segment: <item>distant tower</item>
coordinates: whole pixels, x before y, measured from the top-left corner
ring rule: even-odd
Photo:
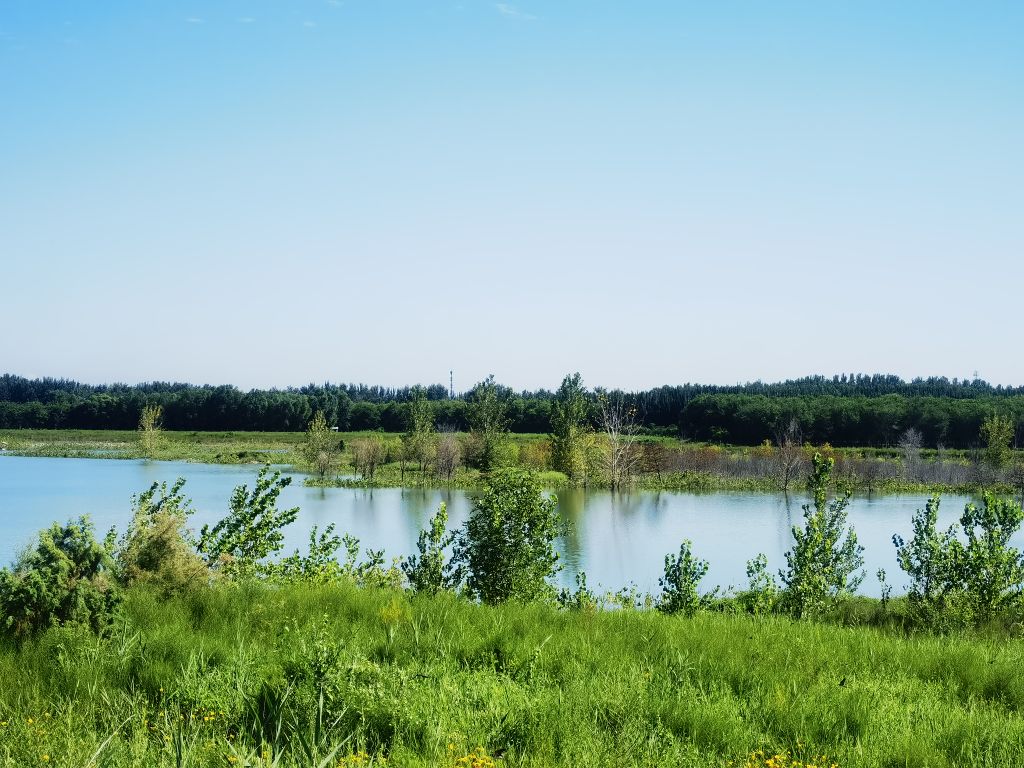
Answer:
[[[453,374],[453,370],[450,370],[450,391],[449,393],[450,399],[454,399],[454,395]]]

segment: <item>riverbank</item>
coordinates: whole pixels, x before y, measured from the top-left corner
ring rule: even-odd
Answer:
[[[128,591],[122,619],[105,640],[72,628],[52,629],[20,646],[0,645],[0,765],[200,766],[503,766],[804,766],[1002,766],[1018,764],[1024,754],[1024,679],[1018,665],[1024,642],[1004,637],[901,635],[883,630],[704,612],[687,619],[646,611],[566,611],[543,605],[484,607],[447,595],[433,597],[341,584],[297,585],[226,584],[165,598],[140,587]]]
[[[685,443],[671,438],[647,436],[637,442],[638,461],[630,489],[698,493],[731,492],[782,493],[802,490],[806,457],[798,457],[789,469],[789,480],[780,480],[774,448]],[[1021,494],[1022,488],[1009,477],[997,478],[986,475],[965,452],[922,451],[919,464],[909,473],[894,449],[841,448],[819,447],[837,458],[837,477],[856,493],[910,494],[924,497],[933,494],[976,495],[986,488],[1004,494]],[[459,462],[450,475],[442,475],[429,465],[422,471],[417,462],[401,459],[402,441],[399,433],[350,432],[337,434],[341,447],[333,472],[321,478],[309,473],[305,483],[313,487],[480,489],[485,473]],[[308,473],[302,450],[306,435],[301,432],[163,432],[149,459],[231,465],[269,463]],[[0,450],[10,455],[62,458],[145,459],[137,431],[51,430],[0,430]],[[568,477],[551,469],[548,436],[537,434],[509,434],[506,461],[539,473],[546,488],[557,489],[571,485]],[[359,464],[353,447],[370,439],[381,444],[380,461],[369,474]],[[583,484],[596,488],[606,487],[598,465]]]

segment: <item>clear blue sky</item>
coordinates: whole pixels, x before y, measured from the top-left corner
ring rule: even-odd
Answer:
[[[801,3],[412,0],[105,0],[1,0],[0,16],[0,371],[102,382],[159,379],[266,387],[329,380],[392,384],[444,381],[452,367],[460,390],[491,372],[514,388],[556,387],[564,373],[580,370],[587,384],[636,388],[685,381],[720,383],[844,372],[966,376],[1022,385],[1020,294],[1024,271],[1024,3],[914,2]]]

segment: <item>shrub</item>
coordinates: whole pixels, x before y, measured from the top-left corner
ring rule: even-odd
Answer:
[[[912,579],[908,592],[908,600],[917,621],[937,629],[944,629],[970,623],[983,623],[1003,611],[1019,608],[1024,587],[1024,556],[1008,543],[1020,527],[1024,515],[1019,504],[985,493],[981,508],[973,504],[967,504],[959,522],[967,543],[960,541],[954,526],[941,534],[935,529],[940,500],[937,496],[931,498],[923,511],[918,509],[913,518],[913,538],[908,542],[897,536],[892,537],[900,566]]]
[[[692,541],[685,540],[681,543],[678,556],[669,553],[665,558],[664,575],[659,580],[662,591],[657,607],[663,613],[680,613],[690,616],[702,607],[707,606],[717,593],[717,589],[708,595],[701,596],[698,590],[699,583],[707,573],[709,566],[707,561],[694,556],[691,551]]]
[[[270,473],[269,466],[263,466],[259,472],[254,489],[250,492],[247,485],[236,486],[231,498],[229,514],[211,529],[207,525],[202,528],[198,549],[211,565],[220,565],[230,572],[237,574],[247,574],[257,572],[267,557],[280,551],[283,545],[283,528],[295,520],[299,511],[298,507],[282,510],[277,509],[277,500],[282,490],[290,484],[291,477],[282,477],[280,472]]]
[[[39,533],[35,547],[27,550],[18,558],[13,567],[0,570],[0,616],[5,630],[17,638],[26,637],[51,626],[70,624],[86,625],[96,632],[102,631],[112,620],[120,603],[120,594],[112,577],[113,562],[107,546],[94,538],[92,523],[86,515],[63,525],[55,524]]]
[[[504,469],[496,472],[488,479],[483,494],[476,499],[468,521],[456,537],[451,570],[451,583],[464,585],[469,596],[496,605],[511,600],[527,601],[554,596],[554,589],[547,581],[560,569],[553,543],[559,529],[555,498],[542,492],[534,475],[518,469]]]
[[[431,518],[428,529],[420,531],[417,544],[418,555],[412,555],[405,559],[401,567],[413,591],[435,594],[445,587],[445,574],[444,549],[453,543],[455,534],[445,534],[448,518],[446,504],[442,502],[435,516]]]
[[[148,490],[132,497],[133,516],[126,533],[119,544],[116,557],[118,574],[125,586],[141,582],[154,584],[165,594],[173,593],[196,583],[202,583],[209,577],[209,572],[201,557],[195,552],[195,543],[187,527],[188,518],[193,512],[190,501],[180,493],[185,480],[180,477],[169,490],[166,483],[154,483]]]
[[[851,528],[847,530],[845,540],[841,540],[846,524],[846,509],[851,495],[848,489],[829,503],[828,488],[834,461],[816,452],[812,458],[813,469],[808,485],[814,504],[803,504],[804,526],[793,526],[794,547],[785,554],[788,569],[780,573],[785,589],[783,599],[785,607],[797,618],[819,613],[827,608],[841,595],[854,593],[865,575],[855,573],[863,566],[862,547],[858,545],[856,535]]]

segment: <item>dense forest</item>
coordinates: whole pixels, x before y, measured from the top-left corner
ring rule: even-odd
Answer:
[[[651,432],[696,440],[752,445],[774,439],[796,418],[805,440],[842,446],[893,446],[908,427],[920,431],[924,445],[969,448],[977,444],[981,420],[995,411],[1010,417],[1016,425],[1015,444],[1024,443],[1024,387],[994,386],[983,381],[934,378],[906,381],[893,375],[844,375],[832,377],[813,376],[779,383],[756,382],[731,386],[685,384],[632,393],[596,391],[591,393],[595,422],[598,396],[622,397],[634,410],[641,426]],[[162,405],[164,426],[172,430],[296,431],[305,429],[314,412],[321,410],[338,429],[403,431],[414,387],[394,388],[349,384],[312,384],[297,388],[243,391],[233,386],[201,386],[179,383],[91,385],[63,379],[28,379],[12,375],[0,375],[0,428],[134,429],[145,404]],[[542,433],[551,431],[552,390],[516,392],[499,386],[511,432]],[[438,425],[467,429],[471,391],[451,396],[446,386],[436,384],[424,388]]]

